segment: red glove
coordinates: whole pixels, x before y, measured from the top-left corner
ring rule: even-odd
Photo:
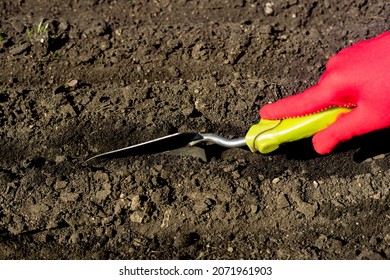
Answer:
[[[301,93],[296,95],[284,98],[272,104],[268,104],[260,109],[260,117],[266,119],[278,119],[291,118],[316,113],[334,106],[355,107],[350,113],[340,116],[331,126],[313,136],[313,146],[318,153],[323,154],[331,152],[338,143],[348,140],[355,136],[390,127],[390,32],[386,32],[375,38],[359,42],[352,46],[344,49],[329,60],[326,66],[326,70],[317,84]]]

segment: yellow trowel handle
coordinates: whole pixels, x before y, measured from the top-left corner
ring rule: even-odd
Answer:
[[[296,141],[301,139],[309,137],[324,129],[334,122],[335,122],[339,115],[349,113],[352,109],[350,108],[336,107],[318,113],[301,117],[278,120],[271,120],[261,119],[259,123],[252,126],[245,137],[245,141],[252,152],[258,151],[264,154],[269,153],[277,149],[283,143]]]

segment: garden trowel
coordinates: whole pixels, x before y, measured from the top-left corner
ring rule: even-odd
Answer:
[[[273,120],[261,119],[259,123],[250,127],[245,137],[233,139],[229,139],[210,133],[177,133],[152,140],[134,145],[96,155],[88,159],[87,161],[98,158],[108,158],[121,157],[131,155],[151,154],[160,153],[188,146],[193,146],[203,142],[208,142],[228,148],[234,148],[246,146],[253,152],[257,151],[263,154],[266,154],[276,150],[281,144],[295,141],[309,137],[324,129],[337,120],[338,116],[349,112],[353,109],[340,107],[335,107],[318,113],[294,118],[290,118],[279,120]]]

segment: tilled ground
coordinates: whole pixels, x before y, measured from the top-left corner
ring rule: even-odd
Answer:
[[[177,132],[213,132],[229,138],[244,136],[248,128],[258,121],[258,109],[264,104],[301,91],[317,82],[325,68],[326,61],[338,51],[360,40],[371,38],[389,29],[390,4],[385,1],[318,1],[286,0],[262,1],[147,1],[71,1],[44,0],[40,1],[1,1],[0,6],[0,244],[0,259],[340,259],[386,259],[390,257],[389,147],[390,131],[385,130],[345,143],[329,156],[319,156],[312,149],[310,139],[286,145],[270,155],[252,154],[248,149],[224,149],[211,145],[180,151],[178,155],[149,155],[83,162],[93,155]]]

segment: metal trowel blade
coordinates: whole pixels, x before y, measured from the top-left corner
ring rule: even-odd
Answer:
[[[85,162],[98,158],[105,158],[109,159],[112,158],[116,158],[139,155],[155,154],[169,151],[184,147],[190,143],[194,141],[198,140],[203,137],[196,133],[177,133],[170,135],[148,141],[123,148],[111,151],[94,156],[86,160]]]

